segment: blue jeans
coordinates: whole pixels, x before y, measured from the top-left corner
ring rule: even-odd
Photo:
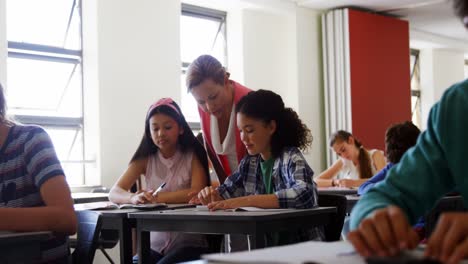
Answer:
[[[203,247],[183,247],[168,251],[167,255],[163,255],[158,252],[151,250],[150,255],[150,263],[159,264],[169,264],[189,261],[196,260],[200,259],[201,255],[204,254],[212,253],[209,248]],[[133,263],[136,264],[138,263],[139,258],[138,254],[133,257]]]

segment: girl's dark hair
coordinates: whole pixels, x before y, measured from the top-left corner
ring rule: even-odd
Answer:
[[[183,134],[179,135],[178,143],[182,152],[186,152],[192,150],[202,165],[206,174],[206,177],[209,179],[208,163],[206,151],[196,138],[181,112],[180,108],[173,100],[170,104],[177,109],[177,112],[171,107],[167,105],[160,105],[150,109],[145,119],[145,132],[139,145],[130,162],[142,159],[156,153],[159,149],[154,143],[151,136],[149,121],[152,116],[156,114],[164,114],[174,119],[183,130]]]
[[[410,148],[415,145],[420,132],[419,128],[415,126],[412,122],[406,120],[406,122],[395,124],[387,129],[385,138],[387,159],[391,162],[395,164],[399,162],[404,153]]]
[[[468,17],[468,2],[465,0],[453,0],[453,5],[456,15],[463,20],[463,22],[468,29],[468,21],[464,21],[464,19],[467,15]]]
[[[217,84],[224,85],[225,76],[229,77],[230,75],[221,64],[217,59],[212,56],[208,55],[201,55],[191,63],[187,70],[186,77],[186,81],[187,91],[190,92],[193,87],[198,85],[207,79],[211,79]]]
[[[0,83],[0,123],[6,121],[6,102],[4,92],[3,86]]]
[[[359,166],[359,175],[361,179],[365,179],[369,178],[373,176],[371,165],[371,161],[368,153],[364,148],[359,140],[350,133],[346,131],[342,130],[339,130],[332,135],[330,141],[330,147],[332,147],[335,143],[340,142],[348,142],[349,138],[352,137],[354,138],[354,143],[357,148],[358,148],[359,152],[358,158]]]
[[[257,90],[259,91],[250,92],[238,102],[235,109],[236,113],[241,113],[251,118],[263,121],[263,122],[268,123],[273,120],[276,122],[276,131],[273,133],[270,144],[271,144],[272,157],[278,157],[283,149],[286,147],[296,147],[302,150],[304,150],[312,144],[312,136],[310,131],[305,124],[304,125],[294,110],[290,108],[286,108],[280,95],[268,90]]]

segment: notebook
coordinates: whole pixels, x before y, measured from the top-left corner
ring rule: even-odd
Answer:
[[[110,202],[91,202],[93,203],[89,203],[75,204],[74,206],[75,210],[104,210],[127,209],[150,210],[152,210],[166,208],[167,208],[167,204],[163,203],[140,204],[117,204]]]
[[[234,211],[238,212],[247,211],[280,211],[291,210],[289,209],[267,209],[255,207],[239,207],[232,209],[227,209],[223,211]],[[197,211],[209,211],[208,207],[205,205],[197,205],[196,208]]]

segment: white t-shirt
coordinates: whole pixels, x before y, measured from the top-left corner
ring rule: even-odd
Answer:
[[[343,166],[338,177],[340,179],[360,179],[359,174],[357,168],[352,161],[344,158],[340,158],[343,164]],[[371,165],[372,175],[374,175],[378,172],[374,162],[372,158],[373,154],[377,151],[384,153],[380,150],[374,149],[370,150],[367,150],[369,157],[371,161]]]
[[[211,126],[210,130],[211,134],[211,140],[213,145],[214,151],[218,154],[222,155],[226,155],[231,171],[234,172],[237,168],[238,164],[236,148],[236,122],[235,118],[234,103],[231,112],[229,124],[227,133],[225,138],[223,142],[221,143],[219,132],[219,128],[217,118],[211,114],[210,118]]]

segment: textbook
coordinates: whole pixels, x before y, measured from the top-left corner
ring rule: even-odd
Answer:
[[[117,204],[110,202],[91,202],[93,203],[89,203],[75,204],[74,206],[75,210],[103,210],[124,209],[130,209],[149,210],[153,210],[158,209],[167,208],[167,204],[163,203],[140,204]]]

